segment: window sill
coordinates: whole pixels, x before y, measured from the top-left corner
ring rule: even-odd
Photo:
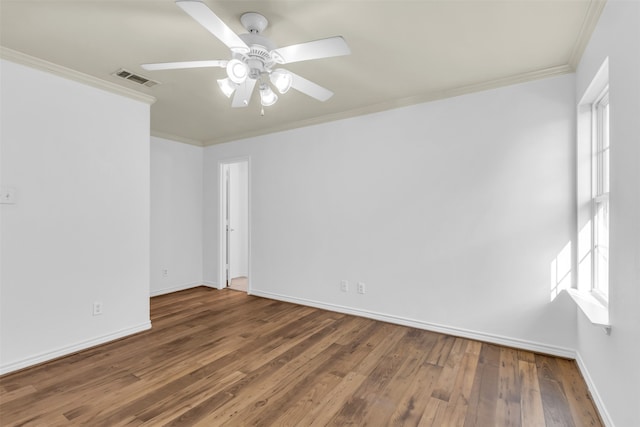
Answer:
[[[597,299],[589,293],[581,292],[574,288],[566,289],[566,290],[569,295],[593,325],[599,326],[604,328],[606,333],[609,334],[611,329],[611,325],[609,321],[609,315],[608,308],[605,306]]]

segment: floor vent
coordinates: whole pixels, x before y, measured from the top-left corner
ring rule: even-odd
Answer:
[[[131,81],[135,83],[149,87],[152,87],[160,83],[143,76],[135,74],[125,69],[122,68],[112,74],[114,76],[127,80]]]

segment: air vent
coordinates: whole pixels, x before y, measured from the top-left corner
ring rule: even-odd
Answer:
[[[114,76],[127,80],[131,81],[138,84],[143,85],[147,87],[152,87],[160,83],[140,75],[135,74],[122,68],[112,74]]]

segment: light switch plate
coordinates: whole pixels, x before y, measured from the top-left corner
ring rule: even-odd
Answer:
[[[15,204],[15,189],[11,188],[3,187],[0,190],[0,204]]]

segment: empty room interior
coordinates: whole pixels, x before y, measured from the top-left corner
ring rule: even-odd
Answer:
[[[611,426],[640,427],[640,2],[636,0],[318,1],[261,1],[197,0],[117,1],[0,0],[0,424],[4,426],[229,425]]]

